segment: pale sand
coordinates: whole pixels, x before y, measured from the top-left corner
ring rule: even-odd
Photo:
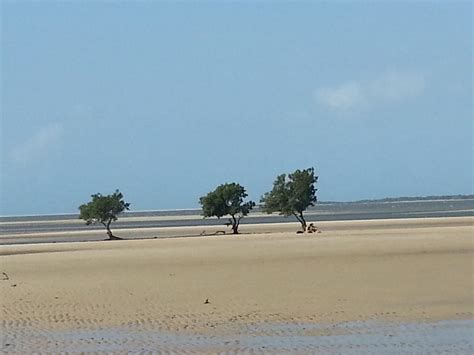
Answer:
[[[0,296],[2,312],[3,349],[29,350],[18,345],[24,338],[38,351],[55,349],[48,342],[54,331],[63,330],[79,331],[122,327],[133,329],[176,332],[196,335],[233,336],[237,339],[241,328],[265,324],[305,324],[376,320],[389,321],[431,321],[455,319],[472,319],[474,308],[473,270],[474,239],[473,217],[455,218],[320,223],[324,233],[301,236],[293,232],[275,233],[278,229],[289,230],[287,225],[243,226],[242,231],[273,231],[263,234],[125,241],[69,243],[5,246],[0,247],[0,280],[4,271],[10,279],[0,281]],[[222,349],[239,350],[239,346],[233,343]],[[207,298],[211,304],[203,304]]]

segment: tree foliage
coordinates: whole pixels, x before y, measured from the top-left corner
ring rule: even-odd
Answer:
[[[241,219],[249,213],[251,209],[255,206],[255,202],[249,201],[244,203],[244,199],[248,196],[244,187],[236,183],[227,183],[219,186],[213,191],[208,193],[206,196],[201,197],[199,201],[202,206],[202,209],[204,217],[208,217],[215,216],[219,218],[228,215],[230,216],[229,223],[232,227],[233,234],[238,234],[238,229]]]
[[[306,230],[306,222],[303,213],[308,207],[313,206],[317,201],[315,184],[317,183],[318,178],[314,173],[314,168],[309,168],[304,170],[297,170],[287,176],[286,174],[279,175],[274,182],[273,189],[269,192],[265,193],[261,199],[263,210],[268,213],[278,212],[282,215],[289,216],[294,215],[301,224],[303,230]]]
[[[91,195],[92,199],[91,201],[80,206],[79,209],[80,213],[79,218],[85,220],[87,225],[100,223],[106,228],[109,239],[120,239],[112,234],[110,227],[111,223],[119,218],[117,216],[125,210],[129,210],[130,203],[125,202],[123,199],[123,194],[117,189],[113,194],[105,196],[99,193]]]

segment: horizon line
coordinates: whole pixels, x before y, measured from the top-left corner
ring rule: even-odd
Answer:
[[[388,197],[372,199],[364,199],[348,201],[317,201],[316,204],[327,204],[350,203],[361,203],[378,202],[382,203],[399,202],[431,201],[439,200],[458,199],[467,200],[474,199],[474,194],[458,194],[454,195],[439,195],[417,196],[410,196]],[[60,213],[28,214],[0,215],[0,218],[25,217],[36,217],[69,216],[78,214],[78,212],[62,212]],[[123,212],[124,214],[129,213],[140,213],[163,212],[193,211],[201,210],[202,209],[197,207],[195,208],[186,208],[164,209],[138,210],[128,211]],[[257,203],[256,207],[260,207],[262,205]]]

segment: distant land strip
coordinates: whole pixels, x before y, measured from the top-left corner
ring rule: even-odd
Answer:
[[[468,195],[443,195],[408,197],[390,197],[379,199],[370,199],[351,201],[318,201],[316,206],[309,208],[307,212],[316,211],[322,211],[326,210],[328,206],[333,206],[335,209],[347,207],[351,205],[369,204],[374,207],[380,204],[388,203],[392,202],[401,203],[428,202],[464,201],[474,206],[474,195],[470,194]],[[185,208],[180,209],[137,211],[124,212],[121,217],[160,216],[184,216],[201,215],[201,208]],[[0,222],[22,221],[58,220],[78,219],[79,213],[57,213],[59,214],[19,215],[6,215],[0,216]],[[250,214],[263,213],[261,206],[257,205]]]
[[[361,220],[418,218],[457,217],[469,217],[474,216],[474,198],[448,199],[444,198],[419,200],[414,199],[408,200],[388,201],[377,200],[366,202],[351,202],[319,203],[305,213],[308,222]],[[224,217],[220,219],[214,218],[202,218],[199,208],[190,210],[154,211],[124,213],[114,224],[112,228],[121,229],[214,226],[222,226],[229,220]],[[84,221],[79,219],[77,214],[61,215],[6,217],[0,218],[0,235],[4,236],[37,233],[83,231],[91,231],[104,229],[101,225],[86,225]],[[242,225],[249,224],[285,223],[296,221],[292,216],[281,216],[276,213],[269,215],[258,209],[242,220]]]

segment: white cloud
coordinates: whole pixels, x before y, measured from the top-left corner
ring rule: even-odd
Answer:
[[[359,83],[355,82],[349,82],[334,88],[321,88],[315,92],[317,100],[327,105],[332,108],[345,110],[350,108],[361,104],[365,101],[365,97],[363,89]]]
[[[54,146],[58,144],[62,134],[62,128],[59,124],[55,123],[54,124],[50,124],[42,128],[14,148],[11,153],[11,158],[18,163],[26,163],[42,157],[47,154]]]
[[[317,102],[332,109],[343,111],[368,106],[375,106],[384,103],[390,103],[397,102],[413,98],[418,96],[425,90],[425,78],[419,74],[407,72],[387,72],[367,82],[359,82],[353,81],[344,83],[334,87],[319,88],[314,94]]]
[[[423,91],[425,87],[425,80],[423,76],[413,73],[390,72],[383,75],[370,83],[367,89],[369,95],[375,99],[382,100],[391,101],[393,102],[411,98],[420,95]]]

